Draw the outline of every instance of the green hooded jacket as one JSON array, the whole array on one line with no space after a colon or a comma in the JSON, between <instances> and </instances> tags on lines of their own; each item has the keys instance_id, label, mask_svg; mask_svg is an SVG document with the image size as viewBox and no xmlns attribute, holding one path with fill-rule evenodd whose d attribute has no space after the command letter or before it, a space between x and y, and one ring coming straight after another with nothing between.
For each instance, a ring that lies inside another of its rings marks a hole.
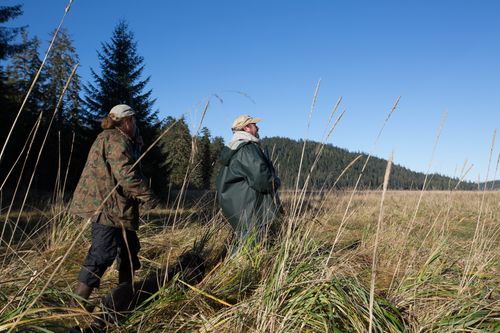
<instances>
[{"instance_id":1,"label":"green hooded jacket","mask_svg":"<svg viewBox=\"0 0 500 333\"><path fill-rule=\"evenodd\" d=\"M236 149L224 148L220 158L221 168L216 181L217 199L223 213L239 237L243 237L253 230L263 233L276 219L281 207L277 194L277 190L280 184L279 178L275 176L275 171L271 161L263 152L257 142L243 142Z\"/></svg>"},{"instance_id":2,"label":"green hooded jacket","mask_svg":"<svg viewBox=\"0 0 500 333\"><path fill-rule=\"evenodd\" d=\"M86 218L101 214L103 218L99 219L100 223L117 227L123 227L130 230L137 230L139 225L139 207L142 203L148 208L154 207L158 202L140 171L139 165L131 168L139 157L139 151L136 144L128 136L118 129L108 129L101 132L97 137L90 150L86 164L74 193L70 209L73 214ZM105 200L111 192L109 198Z\"/></svg>"}]
</instances>

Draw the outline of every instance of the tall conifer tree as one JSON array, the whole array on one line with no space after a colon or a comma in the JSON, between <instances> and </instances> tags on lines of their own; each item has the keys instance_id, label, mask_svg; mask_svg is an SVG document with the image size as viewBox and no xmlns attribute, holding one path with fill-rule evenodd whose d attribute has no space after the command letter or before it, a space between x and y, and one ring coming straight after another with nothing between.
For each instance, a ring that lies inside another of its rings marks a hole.
<instances>
[{"instance_id":1,"label":"tall conifer tree","mask_svg":"<svg viewBox=\"0 0 500 333\"><path fill-rule=\"evenodd\" d=\"M61 29L58 34L48 58L44 71L47 81L45 92L46 106L46 110L51 116L54 111L68 79L75 65L79 62L79 58L73 45L70 37L66 29ZM77 122L78 114L74 112L79 109L78 100L74 98L79 94L80 88L80 78L78 74L75 74L65 94L61 104L56 112L56 126L57 130L63 130L65 126Z\"/></svg>"},{"instance_id":2,"label":"tall conifer tree","mask_svg":"<svg viewBox=\"0 0 500 333\"><path fill-rule=\"evenodd\" d=\"M188 125L183 117L177 120L171 117L167 117L164 127L167 128L172 127L163 138L163 145L164 153L169 155L165 163L169 170L169 183L175 188L179 188L182 186L187 169L189 165L189 160L191 152L192 139L190 133Z\"/></svg>"},{"instance_id":3,"label":"tall conifer tree","mask_svg":"<svg viewBox=\"0 0 500 333\"><path fill-rule=\"evenodd\" d=\"M200 182L199 186L203 189L210 189L210 183L213 166L212 165L212 161L210 147L211 149L210 134L208 128L204 127L201 132L201 136L198 142L198 156L200 172Z\"/></svg>"},{"instance_id":4,"label":"tall conifer tree","mask_svg":"<svg viewBox=\"0 0 500 333\"><path fill-rule=\"evenodd\" d=\"M19 109L37 72L41 64L41 60L39 56L38 49L40 43L39 39L35 37L30 39L27 32L23 30L22 35L22 40L24 47L18 52L12 55L6 69L7 84L11 93L9 97L13 104ZM23 114L27 117L20 122L19 126L31 128L36 117L43 107L43 101L44 95L43 91L44 87L45 76L41 75L37 81L24 108Z\"/></svg>"},{"instance_id":5,"label":"tall conifer tree","mask_svg":"<svg viewBox=\"0 0 500 333\"><path fill-rule=\"evenodd\" d=\"M7 82L9 78L2 63L4 61L8 61L14 56L25 49L26 45L22 42L18 42L18 36L26 29L23 27L8 27L4 24L22 14L22 5L16 5L14 6L0 6L0 149L2 153L0 157L0 179L3 179L18 155L19 152L12 139L5 148L7 134L11 131L12 125L19 109L17 102L18 92L18 86L12 82ZM17 126L12 134L11 138L22 138L26 129Z\"/></svg>"},{"instance_id":6,"label":"tall conifer tree","mask_svg":"<svg viewBox=\"0 0 500 333\"><path fill-rule=\"evenodd\" d=\"M84 88L85 95L83 102L87 110L87 123L94 133L93 138L100 130L100 122L109 112L112 107L118 104L126 104L132 107L136 112L136 119L146 148L150 145L158 135L161 125L158 119L158 111L152 110L155 100L151 98L152 92L146 88L150 78L143 78L144 58L138 54L136 41L132 32L125 21L120 21L115 28L110 41L102 43L98 56L100 63L99 71L92 70L93 83L89 83ZM166 188L168 175L165 166L165 157L160 147L156 146L148 154L143 161L144 173L152 179L152 183L157 193L161 194Z\"/></svg>"},{"instance_id":7,"label":"tall conifer tree","mask_svg":"<svg viewBox=\"0 0 500 333\"><path fill-rule=\"evenodd\" d=\"M16 39L25 28L19 27L6 27L4 24L10 20L22 14L22 5L16 5L14 6L0 6L0 61L6 60L11 56L22 50L24 46L22 43L16 43ZM12 102L12 94L14 93L6 83L7 77L4 68L0 62L0 106L1 110L0 115L0 149L1 149L11 125L14 119L16 110Z\"/></svg>"},{"instance_id":8,"label":"tall conifer tree","mask_svg":"<svg viewBox=\"0 0 500 333\"><path fill-rule=\"evenodd\" d=\"M64 88L74 68L79 62L79 57L67 30L62 28L57 35L43 71L46 80L44 92L45 105L43 109L46 113L45 120L48 124L55 111L55 118L52 124L46 150L45 159L41 161L39 172L43 181L51 183L47 184L40 183L45 188L49 188L54 182L56 175L59 177L56 182L60 187L63 183L68 165L72 165L68 172L69 181L67 188L71 190L76 184L80 173L85 162L86 148L89 144L88 133L83 120L83 112L81 111L79 95L81 88L80 77L76 72L63 95ZM72 155L72 150L80 153ZM58 107L59 100L62 96L61 102ZM55 31L49 35L51 36L56 32Z\"/></svg>"},{"instance_id":9,"label":"tall conifer tree","mask_svg":"<svg viewBox=\"0 0 500 333\"><path fill-rule=\"evenodd\" d=\"M219 161L221 153L224 148L224 141L222 137L218 136L214 137L210 145L210 149L211 165L212 167L211 172L210 185L210 189L215 189L216 179L218 175L220 169L220 165Z\"/></svg>"}]
</instances>

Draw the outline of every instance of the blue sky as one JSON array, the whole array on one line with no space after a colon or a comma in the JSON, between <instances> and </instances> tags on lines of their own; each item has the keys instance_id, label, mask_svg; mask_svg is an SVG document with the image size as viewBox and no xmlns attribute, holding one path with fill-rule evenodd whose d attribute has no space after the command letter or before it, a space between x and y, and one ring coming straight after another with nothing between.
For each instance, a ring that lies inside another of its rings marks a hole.
<instances>
[{"instance_id":1,"label":"blue sky","mask_svg":"<svg viewBox=\"0 0 500 333\"><path fill-rule=\"evenodd\" d=\"M163 117L185 115L193 128L198 124L203 105L209 98L212 102L204 124L215 135L230 139L230 122L241 113L263 117L261 136L284 136L294 138L322 139L331 108L341 95L346 114L328 142L351 151L364 151L386 159L393 150L395 162L417 171L428 170L437 131L445 111L447 116L430 171L455 176L466 161L474 166L466 179L475 180L486 177L493 132L500 124L500 1L290 1L175 1L75 0L64 24L72 37L81 61L80 76L87 82L91 68L98 69L97 51L102 42L109 40L114 27L121 18L127 20L138 42L138 50L145 60L145 74L152 76L149 86L157 100L155 106ZM68 0L36 1L24 1L24 15L13 21L10 25L29 25L29 33L47 41L50 33L58 24ZM401 100L376 146L372 145L388 112L399 95ZM310 107L316 83L320 78L321 85L309 132L307 128ZM500 145L500 132L488 177L493 178ZM2 6L23 1L1 1ZM214 93L222 98L223 103L213 97Z\"/></svg>"}]
</instances>

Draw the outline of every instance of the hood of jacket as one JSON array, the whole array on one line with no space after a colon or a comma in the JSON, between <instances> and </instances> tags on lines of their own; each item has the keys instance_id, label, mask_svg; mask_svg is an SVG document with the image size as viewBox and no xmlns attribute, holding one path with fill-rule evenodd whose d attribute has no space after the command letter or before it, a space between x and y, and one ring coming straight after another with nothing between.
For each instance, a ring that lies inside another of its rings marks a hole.
<instances>
[{"instance_id":1,"label":"hood of jacket","mask_svg":"<svg viewBox=\"0 0 500 333\"><path fill-rule=\"evenodd\" d=\"M232 150L237 150L241 144L249 142L254 142L259 143L260 141L259 139L252 135L244 131L235 131L231 140L228 146Z\"/></svg>"},{"instance_id":2,"label":"hood of jacket","mask_svg":"<svg viewBox=\"0 0 500 333\"><path fill-rule=\"evenodd\" d=\"M252 142L258 143L261 141L254 136L246 132L242 131L235 131L231 140L228 146L224 148L221 154L220 161L223 166L228 166L231 159L241 147Z\"/></svg>"}]
</instances>

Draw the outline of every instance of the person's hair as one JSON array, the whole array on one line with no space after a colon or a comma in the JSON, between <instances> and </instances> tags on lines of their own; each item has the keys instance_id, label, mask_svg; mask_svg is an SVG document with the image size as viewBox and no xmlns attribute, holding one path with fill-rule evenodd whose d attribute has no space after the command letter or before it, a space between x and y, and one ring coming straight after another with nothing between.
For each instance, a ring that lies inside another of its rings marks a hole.
<instances>
[{"instance_id":1,"label":"person's hair","mask_svg":"<svg viewBox=\"0 0 500 333\"><path fill-rule=\"evenodd\" d=\"M113 120L108 114L101 122L101 127L103 130L116 128L121 126L122 120L124 119L117 120Z\"/></svg>"}]
</instances>

